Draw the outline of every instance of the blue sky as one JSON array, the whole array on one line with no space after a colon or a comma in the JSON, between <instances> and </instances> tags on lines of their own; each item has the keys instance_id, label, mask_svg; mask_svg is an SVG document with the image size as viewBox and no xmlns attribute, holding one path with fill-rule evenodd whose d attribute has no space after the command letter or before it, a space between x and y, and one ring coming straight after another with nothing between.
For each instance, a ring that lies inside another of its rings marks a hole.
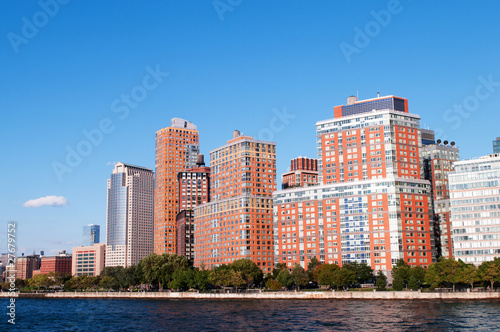
<instances>
[{"instance_id":1,"label":"blue sky","mask_svg":"<svg viewBox=\"0 0 500 332\"><path fill-rule=\"evenodd\" d=\"M120 161L154 168L155 132L169 125L172 117L186 118L198 125L202 152L206 153L228 141L234 128L254 137L269 138L277 142L278 175L286 171L290 159L301 155L315 157L315 122L333 117L333 106L344 104L349 95L358 94L360 99L392 94L409 99L410 112L421 115L423 125L438 130L440 137L456 141L463 159L492 153L491 141L500 134L498 128L500 97L500 25L498 21L500 2L363 1L251 1L247 0L185 1L69 1L63 4L50 0L38 2L6 2L0 14L0 50L2 54L0 84L0 144L3 158L0 171L0 252L6 252L7 221L18 221L18 253L44 249L48 255L80 245L83 225L93 223L101 225L101 240L105 241L106 183L115 162ZM58 206L24 207L24 202L46 196L58 196ZM66 148L83 151L85 155L68 166ZM95 144L89 143L83 131L95 133L98 128L103 134L93 136ZM137 102L127 105L123 98L133 95ZM54 172L54 165L67 166Z\"/></svg>"}]
</instances>

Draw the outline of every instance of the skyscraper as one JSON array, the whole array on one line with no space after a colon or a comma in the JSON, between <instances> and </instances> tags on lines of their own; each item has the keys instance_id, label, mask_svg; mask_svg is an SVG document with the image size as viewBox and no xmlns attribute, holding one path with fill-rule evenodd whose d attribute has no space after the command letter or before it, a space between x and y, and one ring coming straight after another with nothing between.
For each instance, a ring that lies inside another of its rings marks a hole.
<instances>
[{"instance_id":1,"label":"skyscraper","mask_svg":"<svg viewBox=\"0 0 500 332\"><path fill-rule=\"evenodd\" d=\"M178 173L179 193L179 212L176 218L177 227L176 243L177 249L176 251L178 255L185 256L191 260L194 260L194 210L195 206L208 203L210 191L210 168L204 166L203 155L199 154L196 166L184 171Z\"/></svg>"},{"instance_id":2,"label":"skyscraper","mask_svg":"<svg viewBox=\"0 0 500 332\"><path fill-rule=\"evenodd\" d=\"M434 217L434 229L436 244L437 255L449 258L453 256L452 231L450 217L450 203L448 174L453 171L453 163L459 160L459 150L453 142L450 146L446 140L443 145L439 139L437 144L429 144L422 147L421 152L424 163L424 178L431 182L432 200L432 205Z\"/></svg>"},{"instance_id":3,"label":"skyscraper","mask_svg":"<svg viewBox=\"0 0 500 332\"><path fill-rule=\"evenodd\" d=\"M459 259L466 263L471 263L478 265L485 261L490 261L500 256L500 154L494 154L474 159L456 162L454 166L455 170L449 176L451 219L453 234L454 259Z\"/></svg>"},{"instance_id":4,"label":"skyscraper","mask_svg":"<svg viewBox=\"0 0 500 332\"><path fill-rule=\"evenodd\" d=\"M176 254L176 217L179 210L179 196L178 173L196 165L196 159L199 152L199 134L195 125L188 121L178 118L171 119L171 126L160 130L156 134L156 176L154 201L154 252L158 254L166 253L171 254Z\"/></svg>"},{"instance_id":5,"label":"skyscraper","mask_svg":"<svg viewBox=\"0 0 500 332\"><path fill-rule=\"evenodd\" d=\"M421 171L419 149L421 142L419 116L408 112L408 101L393 95L360 101L355 97L348 98L347 105L334 107L334 119L316 122L316 131L320 184L316 186L278 191L274 193L274 205L275 263L284 263L290 268L296 263L306 268L313 256L323 262L341 265L350 262L366 263L376 270L387 273L400 258L412 266L428 266L433 260L433 232L429 214L430 201L430 182L421 179Z\"/></svg>"},{"instance_id":6,"label":"skyscraper","mask_svg":"<svg viewBox=\"0 0 500 332\"><path fill-rule=\"evenodd\" d=\"M233 131L233 138L224 145L211 151L211 178L210 191L211 202L195 207L195 265L209 268L223 264L228 264L236 260L245 258L253 260L264 272L271 272L273 267L272 198L272 193L276 188L276 143L256 140L249 136L240 135L239 131Z\"/></svg>"},{"instance_id":7,"label":"skyscraper","mask_svg":"<svg viewBox=\"0 0 500 332\"><path fill-rule=\"evenodd\" d=\"M107 229L106 234L107 238L106 245L106 266L122 266L126 267L137 264L142 258L153 252L153 210L154 176L153 171L147 168L121 163L117 163L108 182Z\"/></svg>"},{"instance_id":8,"label":"skyscraper","mask_svg":"<svg viewBox=\"0 0 500 332\"><path fill-rule=\"evenodd\" d=\"M497 137L496 140L495 140L492 142L493 146L493 154L499 154L500 152L500 137Z\"/></svg>"},{"instance_id":9,"label":"skyscraper","mask_svg":"<svg viewBox=\"0 0 500 332\"><path fill-rule=\"evenodd\" d=\"M100 225L90 224L86 226L83 226L83 245L86 246L91 246L96 243L100 242Z\"/></svg>"}]
</instances>

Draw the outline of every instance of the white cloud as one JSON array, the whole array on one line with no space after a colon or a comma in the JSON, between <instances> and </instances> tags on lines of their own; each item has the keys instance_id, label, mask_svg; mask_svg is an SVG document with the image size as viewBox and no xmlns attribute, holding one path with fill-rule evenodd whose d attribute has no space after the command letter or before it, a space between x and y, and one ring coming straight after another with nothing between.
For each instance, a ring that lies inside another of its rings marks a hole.
<instances>
[{"instance_id":1,"label":"white cloud","mask_svg":"<svg viewBox=\"0 0 500 332\"><path fill-rule=\"evenodd\" d=\"M67 200L65 197L61 196L44 196L46 197L42 197L35 199L33 199L28 201L23 204L24 207L36 207L34 208L40 207L45 205L50 206L59 206L68 205Z\"/></svg>"},{"instance_id":2,"label":"white cloud","mask_svg":"<svg viewBox=\"0 0 500 332\"><path fill-rule=\"evenodd\" d=\"M113 167L119 162L115 161L110 161L106 163L106 166L113 166Z\"/></svg>"}]
</instances>

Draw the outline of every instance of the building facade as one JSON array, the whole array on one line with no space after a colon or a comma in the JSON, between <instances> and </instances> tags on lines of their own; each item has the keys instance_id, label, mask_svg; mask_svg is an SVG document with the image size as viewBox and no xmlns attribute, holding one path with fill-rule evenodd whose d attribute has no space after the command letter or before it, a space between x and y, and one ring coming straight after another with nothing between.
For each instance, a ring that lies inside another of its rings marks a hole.
<instances>
[{"instance_id":1,"label":"building facade","mask_svg":"<svg viewBox=\"0 0 500 332\"><path fill-rule=\"evenodd\" d=\"M72 248L72 266L71 270L73 276L78 276L82 275L95 276L100 275L105 266L106 254L106 244L102 243L98 243L91 246L84 246L76 247Z\"/></svg>"},{"instance_id":2,"label":"building facade","mask_svg":"<svg viewBox=\"0 0 500 332\"><path fill-rule=\"evenodd\" d=\"M451 218L453 233L454 259L459 259L467 263L478 265L485 261L490 261L500 256L500 153L475 159L456 162L454 172L449 174Z\"/></svg>"},{"instance_id":3,"label":"building facade","mask_svg":"<svg viewBox=\"0 0 500 332\"><path fill-rule=\"evenodd\" d=\"M176 218L177 237L176 246L176 251L178 255L185 256L191 260L194 260L194 208L198 205L205 204L210 201L210 168L204 166L203 155L199 154L196 167L178 173L179 195L179 212Z\"/></svg>"},{"instance_id":4,"label":"building facade","mask_svg":"<svg viewBox=\"0 0 500 332\"><path fill-rule=\"evenodd\" d=\"M15 273L16 279L30 279L33 275L33 271L40 269L40 255L29 255L25 256L17 257L15 261ZM9 266L6 270L10 270Z\"/></svg>"},{"instance_id":5,"label":"building facade","mask_svg":"<svg viewBox=\"0 0 500 332\"><path fill-rule=\"evenodd\" d=\"M96 243L100 242L100 225L90 224L86 226L83 226L83 246L91 246Z\"/></svg>"},{"instance_id":6,"label":"building facade","mask_svg":"<svg viewBox=\"0 0 500 332\"><path fill-rule=\"evenodd\" d=\"M154 222L153 211L154 179L154 174L152 170L142 167L121 163L117 163L108 182L108 196L106 234L107 238L106 245L106 266L122 266L126 267L137 264L143 258L153 252L153 226Z\"/></svg>"},{"instance_id":7,"label":"building facade","mask_svg":"<svg viewBox=\"0 0 500 332\"><path fill-rule=\"evenodd\" d=\"M245 258L253 261L265 272L271 272L273 267L272 193L276 190L276 143L256 140L249 136L245 136L235 131L231 140L225 145L210 152L211 158L211 177L210 192L211 202L195 207L195 266L203 266L207 268L224 264L228 264L236 260Z\"/></svg>"},{"instance_id":8,"label":"building facade","mask_svg":"<svg viewBox=\"0 0 500 332\"><path fill-rule=\"evenodd\" d=\"M47 257L40 257L40 270L33 270L33 275L38 274L48 274L52 273L57 274L55 273L64 274L72 274L72 256L64 251L55 256Z\"/></svg>"},{"instance_id":9,"label":"building facade","mask_svg":"<svg viewBox=\"0 0 500 332\"><path fill-rule=\"evenodd\" d=\"M350 97L346 105L334 107L334 119L316 122L316 131L320 185L315 187L284 190L273 193L274 203L275 264L284 262L290 269L296 262L305 268L313 256L322 262L341 265L348 262L366 263L374 269L387 273L400 258L412 266L428 266L433 260L433 232L429 210L431 202L429 181L421 180L420 149L420 116L408 112L408 103L406 99L393 96L358 101L356 97Z\"/></svg>"},{"instance_id":10,"label":"building facade","mask_svg":"<svg viewBox=\"0 0 500 332\"><path fill-rule=\"evenodd\" d=\"M493 154L499 154L500 152L500 137L498 137L492 142L493 148Z\"/></svg>"},{"instance_id":11,"label":"building facade","mask_svg":"<svg viewBox=\"0 0 500 332\"><path fill-rule=\"evenodd\" d=\"M308 158L304 157L299 157L291 160L290 171L283 174L282 177L282 189L311 186L318 184L318 178L317 159Z\"/></svg>"},{"instance_id":12,"label":"building facade","mask_svg":"<svg viewBox=\"0 0 500 332\"><path fill-rule=\"evenodd\" d=\"M156 175L154 201L154 252L158 254L166 253L171 254L176 254L176 217L179 210L179 196L178 173L192 167L196 166L196 160L199 153L199 134L196 126L191 122L174 117L171 121L171 126L160 130L156 134Z\"/></svg>"},{"instance_id":13,"label":"building facade","mask_svg":"<svg viewBox=\"0 0 500 332\"><path fill-rule=\"evenodd\" d=\"M435 238L435 245L438 257L442 256L448 258L453 258L453 247L451 226L449 184L448 176L453 170L453 163L459 161L459 150L452 141L453 145L431 144L423 146L421 150L424 166L424 178L431 182L432 202Z\"/></svg>"}]
</instances>

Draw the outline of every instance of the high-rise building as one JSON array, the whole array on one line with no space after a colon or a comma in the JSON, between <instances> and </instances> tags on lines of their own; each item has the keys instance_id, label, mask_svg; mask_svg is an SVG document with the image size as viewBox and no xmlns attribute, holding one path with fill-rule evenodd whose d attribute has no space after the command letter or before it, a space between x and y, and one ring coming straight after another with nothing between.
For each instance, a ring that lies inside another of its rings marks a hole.
<instances>
[{"instance_id":1,"label":"high-rise building","mask_svg":"<svg viewBox=\"0 0 500 332\"><path fill-rule=\"evenodd\" d=\"M91 246L96 243L100 242L100 225L90 224L86 226L83 226L83 245L86 246Z\"/></svg>"},{"instance_id":2,"label":"high-rise building","mask_svg":"<svg viewBox=\"0 0 500 332\"><path fill-rule=\"evenodd\" d=\"M500 256L500 154L494 154L475 159L456 162L454 166L454 172L449 174L449 182L451 213L451 219L453 234L454 259L459 259L466 263L471 263L478 265L485 261L490 261Z\"/></svg>"},{"instance_id":3,"label":"high-rise building","mask_svg":"<svg viewBox=\"0 0 500 332\"><path fill-rule=\"evenodd\" d=\"M100 275L105 266L106 254L106 244L102 243L97 243L92 246L81 246L72 248L72 267L71 271L73 276L78 276L82 275L95 276Z\"/></svg>"},{"instance_id":4,"label":"high-rise building","mask_svg":"<svg viewBox=\"0 0 500 332\"><path fill-rule=\"evenodd\" d=\"M500 152L500 137L497 137L496 140L495 140L492 142L493 146L493 154L499 154Z\"/></svg>"},{"instance_id":5,"label":"high-rise building","mask_svg":"<svg viewBox=\"0 0 500 332\"><path fill-rule=\"evenodd\" d=\"M291 160L290 171L283 174L282 177L282 189L311 186L318 184L318 180L317 159L315 159L304 157L299 157Z\"/></svg>"},{"instance_id":6,"label":"high-rise building","mask_svg":"<svg viewBox=\"0 0 500 332\"><path fill-rule=\"evenodd\" d=\"M432 145L436 144L435 133L433 130L427 129L421 129L421 138L422 146L431 145Z\"/></svg>"},{"instance_id":7,"label":"high-rise building","mask_svg":"<svg viewBox=\"0 0 500 332\"><path fill-rule=\"evenodd\" d=\"M16 258L15 263L15 273L16 279L30 279L33 275L33 271L40 269L40 255L31 255L25 256L24 255ZM7 267L7 270L10 270L10 267Z\"/></svg>"},{"instance_id":8,"label":"high-rise building","mask_svg":"<svg viewBox=\"0 0 500 332\"><path fill-rule=\"evenodd\" d=\"M71 274L72 270L72 256L65 251L61 252L56 256L47 257L45 256L40 258L40 270L33 270L33 275L38 274L48 274L52 273Z\"/></svg>"},{"instance_id":9,"label":"high-rise building","mask_svg":"<svg viewBox=\"0 0 500 332\"><path fill-rule=\"evenodd\" d=\"M360 101L355 97L348 98L347 105L334 107L334 118L317 122L316 131L320 184L316 186L278 191L274 193L274 207L275 263L284 263L291 268L295 262L306 268L313 256L322 262L341 265L348 262L366 263L376 270L386 273L401 258L411 266L428 266L433 260L433 232L429 212L431 202L429 181L421 180L420 151L420 116L408 112L408 101L393 95Z\"/></svg>"},{"instance_id":10,"label":"high-rise building","mask_svg":"<svg viewBox=\"0 0 500 332\"><path fill-rule=\"evenodd\" d=\"M239 131L234 131L233 138L224 145L210 152L211 164L210 192L211 202L195 207L195 266L203 266L209 268L223 264L227 264L239 259L251 259L265 272L271 272L273 267L272 198L272 193L276 188L276 143L256 140L249 136L240 135Z\"/></svg>"},{"instance_id":11,"label":"high-rise building","mask_svg":"<svg viewBox=\"0 0 500 332\"><path fill-rule=\"evenodd\" d=\"M171 121L171 126L160 130L156 134L156 176L154 202L154 252L158 254L166 253L171 254L176 254L176 217L179 210L179 196L178 173L195 166L197 156L199 153L199 134L196 126L191 122L174 117Z\"/></svg>"},{"instance_id":12,"label":"high-rise building","mask_svg":"<svg viewBox=\"0 0 500 332\"><path fill-rule=\"evenodd\" d=\"M194 207L198 205L209 203L210 187L210 167L205 167L203 155L199 154L197 160L197 166L178 173L179 195L179 212L176 218L177 237L176 246L176 254L184 256L194 261Z\"/></svg>"},{"instance_id":13,"label":"high-rise building","mask_svg":"<svg viewBox=\"0 0 500 332\"><path fill-rule=\"evenodd\" d=\"M431 144L422 146L421 153L424 165L424 178L431 182L432 201L434 230L435 236L435 245L438 257L442 256L448 258L453 257L452 234L450 216L450 203L448 175L453 171L453 163L459 161L459 150L452 141L450 146L446 140L444 146L439 139L437 144Z\"/></svg>"},{"instance_id":14,"label":"high-rise building","mask_svg":"<svg viewBox=\"0 0 500 332\"><path fill-rule=\"evenodd\" d=\"M153 211L154 177L153 171L147 168L121 163L117 163L108 182L108 196L106 234L106 266L122 266L126 267L137 264L143 258L153 252Z\"/></svg>"}]
</instances>

